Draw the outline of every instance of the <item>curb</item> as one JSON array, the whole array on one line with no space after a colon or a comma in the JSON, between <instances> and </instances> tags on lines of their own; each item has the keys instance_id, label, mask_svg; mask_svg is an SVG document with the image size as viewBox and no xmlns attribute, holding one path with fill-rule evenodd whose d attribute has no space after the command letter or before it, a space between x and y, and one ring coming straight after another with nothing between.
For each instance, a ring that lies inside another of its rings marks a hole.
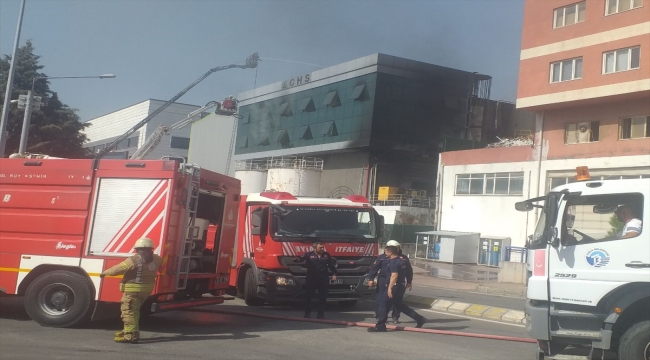
<instances>
[{"instance_id":1,"label":"curb","mask_svg":"<svg viewBox=\"0 0 650 360\"><path fill-rule=\"evenodd\" d=\"M403 300L406 304L421 308L426 308L437 311L463 315L471 317L483 318L496 321L525 325L525 313L521 311L484 305L450 301L414 295L406 295Z\"/></svg>"}]
</instances>

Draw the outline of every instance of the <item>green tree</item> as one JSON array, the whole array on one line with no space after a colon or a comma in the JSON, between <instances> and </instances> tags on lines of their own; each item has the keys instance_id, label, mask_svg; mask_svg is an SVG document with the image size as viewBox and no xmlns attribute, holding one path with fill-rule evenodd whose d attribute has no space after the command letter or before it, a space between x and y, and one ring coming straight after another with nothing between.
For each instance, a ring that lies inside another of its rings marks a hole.
<instances>
[{"instance_id":1,"label":"green tree","mask_svg":"<svg viewBox=\"0 0 650 360\"><path fill-rule=\"evenodd\" d=\"M610 217L609 223L611 227L611 230L607 232L609 236L613 236L622 231L624 226L624 223L623 223L618 220L616 215L615 214Z\"/></svg>"},{"instance_id":2,"label":"green tree","mask_svg":"<svg viewBox=\"0 0 650 360\"><path fill-rule=\"evenodd\" d=\"M26 151L30 153L40 153L58 157L71 158L84 158L90 155L89 151L83 148L83 144L87 139L83 131L88 125L80 122L75 110L60 101L56 92L51 91L48 80L37 80L34 89L34 96L41 96L42 105L40 109L32 111L27 147ZM19 95L26 94L31 87L33 79L37 77L48 76L39 71L45 66L39 64L40 56L36 55L31 41L27 41L25 45L19 48L16 59L14 80L11 99L18 99ZM8 135L5 154L11 154L18 151L24 114L24 109L18 109L16 105L12 104L8 117L7 128ZM5 55L0 61L0 79L2 79L0 99L0 108L4 103L4 99L11 59L10 55Z\"/></svg>"}]
</instances>

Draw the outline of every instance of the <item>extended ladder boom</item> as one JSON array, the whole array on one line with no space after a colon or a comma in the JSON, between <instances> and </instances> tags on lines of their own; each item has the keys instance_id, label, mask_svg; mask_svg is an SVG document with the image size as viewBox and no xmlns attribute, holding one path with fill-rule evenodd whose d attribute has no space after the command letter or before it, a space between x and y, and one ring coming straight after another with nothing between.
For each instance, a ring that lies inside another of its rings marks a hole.
<instances>
[{"instance_id":1,"label":"extended ladder boom","mask_svg":"<svg viewBox=\"0 0 650 360\"><path fill-rule=\"evenodd\" d=\"M169 126L161 125L156 129L154 133L147 138L142 146L141 145L129 159L133 160L143 159L145 157L158 146L164 136L169 134L170 131L180 129L194 122L196 116L209 109L218 105L217 101L211 101L203 107L193 111L190 113L183 119Z\"/></svg>"},{"instance_id":2,"label":"extended ladder boom","mask_svg":"<svg viewBox=\"0 0 650 360\"><path fill-rule=\"evenodd\" d=\"M192 88L213 73L219 71L234 68L239 68L243 69L252 68L256 68L259 60L259 56L257 52L246 59L246 64L244 65L231 64L226 66L218 67L211 69L161 106L119 137L109 144L94 156L97 160L102 158L111 151L123 140L127 138L147 123L157 115L181 97Z\"/></svg>"}]
</instances>

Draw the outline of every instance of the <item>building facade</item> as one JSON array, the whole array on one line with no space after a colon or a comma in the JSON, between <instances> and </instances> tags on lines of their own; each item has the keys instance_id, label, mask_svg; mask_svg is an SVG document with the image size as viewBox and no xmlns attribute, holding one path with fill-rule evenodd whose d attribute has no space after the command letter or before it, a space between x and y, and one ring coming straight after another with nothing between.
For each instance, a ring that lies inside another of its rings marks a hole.
<instances>
[{"instance_id":1,"label":"building facade","mask_svg":"<svg viewBox=\"0 0 650 360\"><path fill-rule=\"evenodd\" d=\"M91 125L84 130L89 141L83 147L90 148L95 153L102 149L157 109L165 103L165 101L150 99L87 121ZM173 103L127 139L123 140L113 151L107 154L106 158L116 158L125 159L132 155L160 125L171 125L185 118L190 112L197 110L199 106L177 103ZM165 136L156 148L147 155L144 159L159 159L164 156L181 157L187 159L190 140L190 126L173 131L169 136Z\"/></svg>"},{"instance_id":2,"label":"building facade","mask_svg":"<svg viewBox=\"0 0 650 360\"><path fill-rule=\"evenodd\" d=\"M533 145L443 153L440 160L438 185L443 189L438 199L437 225L439 229L471 231L511 237L513 246L522 246L536 224L536 212L520 213L514 210L514 202L543 195L554 187L574 181L575 167L588 166L593 179L605 179L650 177L650 12L643 0L593 0L578 2L566 0L539 1L527 0L525 4L517 107L535 112L535 136Z\"/></svg>"},{"instance_id":3,"label":"building facade","mask_svg":"<svg viewBox=\"0 0 650 360\"><path fill-rule=\"evenodd\" d=\"M234 160L242 162L291 157L311 157L324 160L317 193L311 196L332 196L337 194L354 193L372 197L380 186L427 190L428 194L434 193L436 164L445 136L463 139L481 139L484 114L482 110L489 96L490 77L478 74L381 54L375 54L310 73L302 74L290 79L239 94L239 112L242 117L238 124Z\"/></svg>"}]
</instances>

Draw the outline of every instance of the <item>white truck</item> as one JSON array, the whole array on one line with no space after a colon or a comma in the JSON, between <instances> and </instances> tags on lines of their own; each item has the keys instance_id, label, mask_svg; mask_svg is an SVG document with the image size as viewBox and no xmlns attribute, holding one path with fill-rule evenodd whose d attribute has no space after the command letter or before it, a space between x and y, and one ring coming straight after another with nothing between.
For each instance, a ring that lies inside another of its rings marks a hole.
<instances>
[{"instance_id":1,"label":"white truck","mask_svg":"<svg viewBox=\"0 0 650 360\"><path fill-rule=\"evenodd\" d=\"M537 226L529 244L531 255L528 261L533 273L528 282L527 301L525 309L527 331L539 342L535 359L605 359L617 352L619 360L650 360L650 228L650 179L589 181L588 168L576 177L577 182L553 188L546 196L517 203L515 208L520 211L541 210Z\"/></svg>"}]
</instances>

